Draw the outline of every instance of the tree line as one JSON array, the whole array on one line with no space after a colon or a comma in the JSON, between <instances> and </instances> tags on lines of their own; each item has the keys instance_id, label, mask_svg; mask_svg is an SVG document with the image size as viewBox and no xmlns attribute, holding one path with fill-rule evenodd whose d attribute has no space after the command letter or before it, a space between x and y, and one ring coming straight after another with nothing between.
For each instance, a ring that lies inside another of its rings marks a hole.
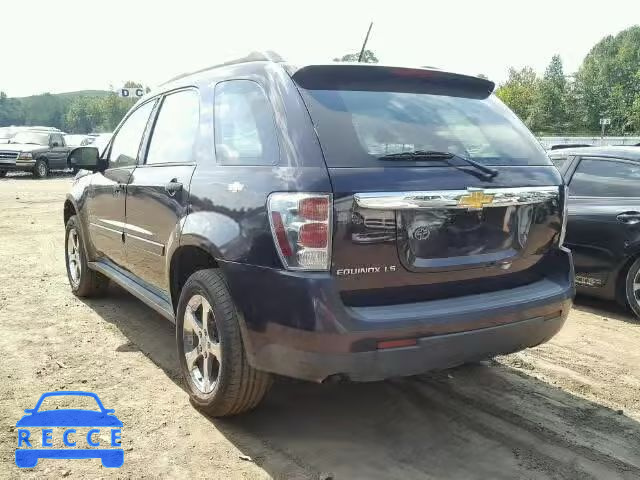
<instances>
[{"instance_id":1,"label":"tree line","mask_svg":"<svg viewBox=\"0 0 640 480\"><path fill-rule=\"evenodd\" d=\"M63 94L55 94L47 93L21 98L9 98L4 92L0 91L0 126L23 125L29 126L33 125L55 127L70 133L109 132L113 130L135 102L135 98L122 98L112 91L86 91ZM130 88L142 88L142 84L129 81L123 86Z\"/></svg>"},{"instance_id":2,"label":"tree line","mask_svg":"<svg viewBox=\"0 0 640 480\"><path fill-rule=\"evenodd\" d=\"M537 135L590 135L600 133L600 118L611 118L611 125L607 127L607 135L640 135L640 26L634 26L614 36L610 35L603 38L593 47L583 61L577 72L569 75L565 74L560 56L554 55L542 76L537 75L534 69L528 66L520 69L509 68L508 80L498 86L496 93L525 123ZM372 51L365 50L362 62L377 63L378 59ZM358 62L358 52L345 55L335 61ZM486 79L484 74L477 75Z\"/></svg>"},{"instance_id":3,"label":"tree line","mask_svg":"<svg viewBox=\"0 0 640 480\"><path fill-rule=\"evenodd\" d=\"M640 135L640 26L634 26L615 35L606 36L593 47L575 73L565 74L561 57L555 54L541 77L530 67L509 69L507 80L498 86L496 93L537 135L590 135L600 133L600 118L611 118L611 125L607 127L607 135ZM45 94L22 98L10 98L0 90L0 126L19 125L34 125L53 126L72 133L88 133L98 131L112 131L136 99L121 98L113 92L101 91L99 95L83 94ZM377 63L378 59L372 50L364 50L363 62ZM359 51L333 59L337 61L358 61ZM139 83L128 81L124 87L143 87Z\"/></svg>"},{"instance_id":4,"label":"tree line","mask_svg":"<svg viewBox=\"0 0 640 480\"><path fill-rule=\"evenodd\" d=\"M570 75L564 73L561 58L556 54L540 78L531 67L509 70L508 79L498 87L496 93L527 125L531 130L540 135L567 135L596 134L600 132L600 118L611 118L611 125L606 128L609 135L621 135L640 134L640 26L634 26L614 36L606 36L591 49L576 72Z\"/></svg>"}]
</instances>

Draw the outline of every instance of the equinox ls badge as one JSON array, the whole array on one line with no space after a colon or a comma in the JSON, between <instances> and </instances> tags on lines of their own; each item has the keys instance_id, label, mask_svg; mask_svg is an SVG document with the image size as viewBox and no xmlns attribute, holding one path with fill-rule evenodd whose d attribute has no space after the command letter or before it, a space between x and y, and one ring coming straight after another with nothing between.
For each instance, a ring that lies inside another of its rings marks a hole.
<instances>
[{"instance_id":1,"label":"equinox ls badge","mask_svg":"<svg viewBox=\"0 0 640 480\"><path fill-rule=\"evenodd\" d=\"M476 190L468 189L469 191L468 195L463 196L459 197L458 202L458 206L466 207L470 210L481 210L484 206L493 202L494 195L489 194L485 194L483 190Z\"/></svg>"}]
</instances>

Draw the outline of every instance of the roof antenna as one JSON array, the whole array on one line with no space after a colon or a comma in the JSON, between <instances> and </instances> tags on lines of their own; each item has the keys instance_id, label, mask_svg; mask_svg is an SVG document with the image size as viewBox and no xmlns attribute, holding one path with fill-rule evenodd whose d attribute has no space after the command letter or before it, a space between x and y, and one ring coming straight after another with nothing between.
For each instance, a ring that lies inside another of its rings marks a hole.
<instances>
[{"instance_id":1,"label":"roof antenna","mask_svg":"<svg viewBox=\"0 0 640 480\"><path fill-rule=\"evenodd\" d=\"M371 22L369 26L368 30L363 43L358 59L359 64L362 61L366 45L372 28L373 22Z\"/></svg>"}]
</instances>

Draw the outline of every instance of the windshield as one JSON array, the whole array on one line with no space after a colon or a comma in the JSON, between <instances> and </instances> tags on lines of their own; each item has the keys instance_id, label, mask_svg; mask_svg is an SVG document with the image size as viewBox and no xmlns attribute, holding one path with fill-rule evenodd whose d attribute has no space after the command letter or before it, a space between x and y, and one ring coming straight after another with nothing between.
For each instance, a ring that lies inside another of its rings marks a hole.
<instances>
[{"instance_id":1,"label":"windshield","mask_svg":"<svg viewBox=\"0 0 640 480\"><path fill-rule=\"evenodd\" d=\"M540 145L518 118L493 95L483 98L476 98L419 93L349 90L303 90L303 95L307 103L319 136L328 166L369 166L384 155L419 150L428 151L449 152L464 156L484 165L550 165L551 163ZM409 163L429 166L438 165L437 161L421 162L416 158ZM398 161L401 166L409 161Z\"/></svg>"},{"instance_id":2,"label":"windshield","mask_svg":"<svg viewBox=\"0 0 640 480\"><path fill-rule=\"evenodd\" d=\"M31 132L25 131L24 132L20 132L11 138L11 143L33 144L42 145L48 145L49 141L49 135L46 133Z\"/></svg>"}]
</instances>

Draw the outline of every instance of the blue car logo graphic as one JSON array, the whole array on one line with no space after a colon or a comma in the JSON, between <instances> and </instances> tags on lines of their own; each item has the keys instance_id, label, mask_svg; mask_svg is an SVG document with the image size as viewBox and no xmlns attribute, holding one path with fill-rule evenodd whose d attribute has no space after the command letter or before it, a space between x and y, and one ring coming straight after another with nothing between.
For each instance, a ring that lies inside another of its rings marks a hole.
<instances>
[{"instance_id":1,"label":"blue car logo graphic","mask_svg":"<svg viewBox=\"0 0 640 480\"><path fill-rule=\"evenodd\" d=\"M26 414L16 424L18 435L18 446L15 452L15 464L21 468L33 468L41 458L60 459L77 459L100 458L103 466L114 468L122 466L124 459L124 454L120 440L123 423L113 414L114 410L105 408L97 395L91 392L75 391L48 392L41 396L34 408L25 410ZM72 409L39 410L45 398L60 396L92 397L96 402L100 410ZM66 448L53 448L52 436L53 428L60 429L62 440ZM97 436L104 435L106 430L109 434L109 448L99 448L104 446ZM76 429L90 427L86 435L79 433ZM36 434L35 428L42 428L41 437ZM76 448L76 445L86 446L91 448Z\"/></svg>"}]
</instances>

